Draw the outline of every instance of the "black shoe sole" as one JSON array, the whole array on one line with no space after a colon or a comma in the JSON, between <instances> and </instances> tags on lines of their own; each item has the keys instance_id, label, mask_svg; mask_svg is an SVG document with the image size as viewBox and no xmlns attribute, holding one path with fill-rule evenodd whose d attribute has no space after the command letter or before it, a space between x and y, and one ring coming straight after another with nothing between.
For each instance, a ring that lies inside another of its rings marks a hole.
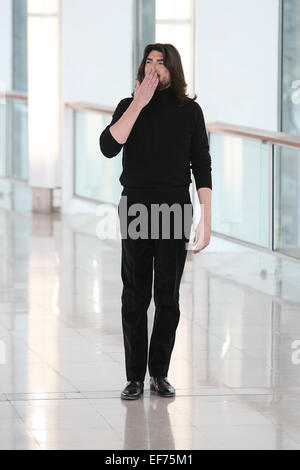
<instances>
[{"instance_id":1,"label":"black shoe sole","mask_svg":"<svg viewBox=\"0 0 300 470\"><path fill-rule=\"evenodd\" d=\"M126 400L135 400L141 398L143 395L143 391L141 394L137 396L123 395L121 393L121 399Z\"/></svg>"}]
</instances>

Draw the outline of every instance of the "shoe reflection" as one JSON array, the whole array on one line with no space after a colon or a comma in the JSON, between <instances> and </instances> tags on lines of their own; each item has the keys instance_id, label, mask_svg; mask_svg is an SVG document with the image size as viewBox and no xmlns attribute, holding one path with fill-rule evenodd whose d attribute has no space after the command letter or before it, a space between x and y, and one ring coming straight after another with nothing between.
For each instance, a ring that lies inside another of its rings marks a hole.
<instances>
[{"instance_id":1,"label":"shoe reflection","mask_svg":"<svg viewBox=\"0 0 300 470\"><path fill-rule=\"evenodd\" d=\"M124 449L140 450L175 449L175 443L172 431L169 413L168 406L175 401L175 397L162 397L151 394L149 398L144 396L138 400L128 401L122 400L122 404L126 407L126 414L124 434Z\"/></svg>"}]
</instances>

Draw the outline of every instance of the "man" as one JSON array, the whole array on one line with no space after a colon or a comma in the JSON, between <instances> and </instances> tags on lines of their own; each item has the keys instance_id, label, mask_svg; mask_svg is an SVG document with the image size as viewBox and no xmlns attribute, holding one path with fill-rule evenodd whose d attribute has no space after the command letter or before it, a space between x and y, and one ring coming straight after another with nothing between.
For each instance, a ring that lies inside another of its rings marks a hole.
<instances>
[{"instance_id":1,"label":"man","mask_svg":"<svg viewBox=\"0 0 300 470\"><path fill-rule=\"evenodd\" d=\"M186 85L180 56L174 45L155 43L145 47L143 58L138 70L136 87L131 98L122 99L117 106L110 123L103 131L99 140L101 151L106 158L117 156L123 146L123 171L119 179L124 188L118 208L119 217L123 216L123 197L127 200L128 206L132 208L137 204L142 204L148 209L149 233L155 224L152 214L152 206L159 204L163 205L192 206L189 191L191 181L190 172L192 168L201 207L201 219L196 228L194 240L196 247L193 253L197 253L209 244L211 232L211 160L203 113L198 103L186 95ZM159 236L144 238L129 237L127 232L133 217L131 213L122 230L122 263L121 274L123 283L122 300L122 317L127 383L121 394L121 399L137 399L143 395L148 352L147 312L152 296L152 280L154 267L154 289L155 315L149 351L150 390L163 397L174 396L176 391L169 381L167 375L180 315L179 304L179 288L186 258L186 242L190 239L186 232L179 238L174 237L175 222L171 222L172 235L168 239L161 236L160 220L158 226ZM192 219L188 218L180 225L190 228Z\"/></svg>"}]
</instances>

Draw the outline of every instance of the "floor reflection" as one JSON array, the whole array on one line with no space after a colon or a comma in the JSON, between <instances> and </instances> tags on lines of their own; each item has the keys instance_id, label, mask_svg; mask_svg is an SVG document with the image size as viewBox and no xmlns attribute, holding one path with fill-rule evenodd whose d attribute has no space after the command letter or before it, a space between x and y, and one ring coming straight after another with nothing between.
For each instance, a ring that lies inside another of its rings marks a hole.
<instances>
[{"instance_id":1,"label":"floor reflection","mask_svg":"<svg viewBox=\"0 0 300 470\"><path fill-rule=\"evenodd\" d=\"M181 317L169 371L169 380L176 389L176 398L158 397L150 393L147 373L144 399L128 403L119 399L126 382L120 311L122 287L120 277L121 251L117 240L99 240L96 236L97 218L93 214L70 216L41 216L0 210L0 448L139 448L152 449L233 448L300 448L300 296L298 286L300 265L213 237L207 249L199 255L188 254L180 292ZM152 327L154 306L152 301L148 311L149 337Z\"/></svg>"},{"instance_id":2,"label":"floor reflection","mask_svg":"<svg viewBox=\"0 0 300 470\"><path fill-rule=\"evenodd\" d=\"M128 402L123 403L126 408L126 418L124 432L124 448L155 449L159 449L163 443L165 449L175 449L175 442L172 431L168 407L175 399L175 397L159 397L151 394L149 402L146 405L144 399L140 400L139 412L137 417L136 407L134 403Z\"/></svg>"}]
</instances>

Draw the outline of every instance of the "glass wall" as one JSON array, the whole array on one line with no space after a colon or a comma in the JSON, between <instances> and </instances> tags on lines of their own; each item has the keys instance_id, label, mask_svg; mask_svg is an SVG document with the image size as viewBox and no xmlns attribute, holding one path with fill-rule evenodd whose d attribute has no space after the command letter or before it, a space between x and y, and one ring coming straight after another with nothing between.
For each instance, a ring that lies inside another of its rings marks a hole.
<instances>
[{"instance_id":1,"label":"glass wall","mask_svg":"<svg viewBox=\"0 0 300 470\"><path fill-rule=\"evenodd\" d=\"M99 145L95 135L99 135L99 130L104 128L111 122L111 115L107 113L103 113L90 111L75 111L74 136L75 173L74 188L76 196L92 199L96 201L118 204L122 189L119 179L122 171L122 160L121 155L122 151L116 156L110 159L103 156L99 155Z\"/></svg>"},{"instance_id":2,"label":"glass wall","mask_svg":"<svg viewBox=\"0 0 300 470\"><path fill-rule=\"evenodd\" d=\"M7 99L8 113L8 160L7 177L24 180L28 180L28 163L29 159L28 152L28 132L27 128L28 116L28 110L27 101L15 99Z\"/></svg>"},{"instance_id":3,"label":"glass wall","mask_svg":"<svg viewBox=\"0 0 300 470\"><path fill-rule=\"evenodd\" d=\"M4 98L0 96L0 177L4 177L5 175L5 160L6 150L5 146L6 140L6 119L5 115L6 111L5 100Z\"/></svg>"},{"instance_id":4,"label":"glass wall","mask_svg":"<svg viewBox=\"0 0 300 470\"><path fill-rule=\"evenodd\" d=\"M12 31L13 29L13 41L12 70L13 74L12 85L14 91L27 92L27 0L13 0L12 4L13 12L12 16L13 20Z\"/></svg>"},{"instance_id":5,"label":"glass wall","mask_svg":"<svg viewBox=\"0 0 300 470\"><path fill-rule=\"evenodd\" d=\"M274 153L274 169L275 173L274 178L274 220L275 226L274 249L286 254L300 259L300 149L279 146L275 146Z\"/></svg>"},{"instance_id":6,"label":"glass wall","mask_svg":"<svg viewBox=\"0 0 300 470\"><path fill-rule=\"evenodd\" d=\"M282 120L281 131L296 135L300 135L300 4L299 0L284 0L282 3Z\"/></svg>"},{"instance_id":7,"label":"glass wall","mask_svg":"<svg viewBox=\"0 0 300 470\"><path fill-rule=\"evenodd\" d=\"M7 96L0 97L0 178L9 178L24 181L28 181L28 164L29 160L28 151L28 108L26 96L27 89L27 0L12 0L12 84L13 92L17 91L21 94L20 98L13 98L9 92ZM25 96L21 96L23 92ZM24 191L21 187L20 191Z\"/></svg>"},{"instance_id":8,"label":"glass wall","mask_svg":"<svg viewBox=\"0 0 300 470\"><path fill-rule=\"evenodd\" d=\"M145 46L155 42L155 0L133 0L133 22L134 26L133 33L133 57L132 68L133 66L132 75L133 81L132 85L134 90L136 82L136 78L138 67L142 59Z\"/></svg>"},{"instance_id":9,"label":"glass wall","mask_svg":"<svg viewBox=\"0 0 300 470\"><path fill-rule=\"evenodd\" d=\"M133 4L134 26L133 46L134 50L133 57L133 87L134 89L137 69L141 61L145 45L157 42L164 43L172 43L178 50L181 56L186 80L188 86L187 90L190 95L194 93L195 60L194 39L194 33L195 29L194 24L196 0L135 0Z\"/></svg>"},{"instance_id":10,"label":"glass wall","mask_svg":"<svg viewBox=\"0 0 300 470\"><path fill-rule=\"evenodd\" d=\"M270 147L268 143L224 134L210 133L210 150L213 157L213 181L212 204L212 229L216 232L265 247L269 247L269 205L270 201L269 170Z\"/></svg>"},{"instance_id":11,"label":"glass wall","mask_svg":"<svg viewBox=\"0 0 300 470\"><path fill-rule=\"evenodd\" d=\"M291 147L219 133L210 133L210 148L214 161L213 168L212 217L212 228L214 232L231 237L279 252L300 260L300 148Z\"/></svg>"},{"instance_id":12,"label":"glass wall","mask_svg":"<svg viewBox=\"0 0 300 470\"><path fill-rule=\"evenodd\" d=\"M28 181L28 164L29 160L28 151L28 107L26 99L17 98L3 97L0 102L0 177L5 178L10 178L24 181Z\"/></svg>"},{"instance_id":13,"label":"glass wall","mask_svg":"<svg viewBox=\"0 0 300 470\"><path fill-rule=\"evenodd\" d=\"M187 91L191 96L194 92L194 64L195 60L194 45L194 26L193 22L194 16L194 0L156 0L155 23L156 21L155 41L163 43L171 43L177 48L181 56L186 82L188 84Z\"/></svg>"},{"instance_id":14,"label":"glass wall","mask_svg":"<svg viewBox=\"0 0 300 470\"><path fill-rule=\"evenodd\" d=\"M300 190L300 153L299 149L275 146L274 162L275 166L275 206L274 221L275 225L274 242L274 249L300 259L300 230L299 226L300 206L299 194ZM299 136L300 132L300 2L296 0L285 0L281 2L282 16L282 79L281 102L281 131Z\"/></svg>"}]
</instances>

